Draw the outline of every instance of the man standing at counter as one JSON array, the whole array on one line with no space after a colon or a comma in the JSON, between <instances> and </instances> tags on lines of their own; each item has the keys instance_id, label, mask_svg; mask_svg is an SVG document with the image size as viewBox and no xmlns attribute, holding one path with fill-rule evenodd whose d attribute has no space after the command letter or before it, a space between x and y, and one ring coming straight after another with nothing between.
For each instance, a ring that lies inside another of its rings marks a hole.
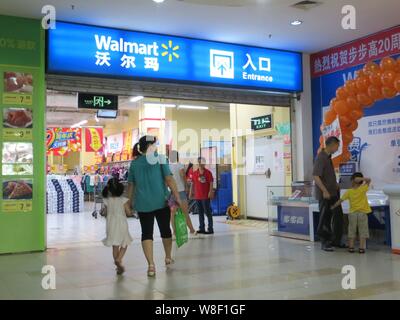
<instances>
[{"instance_id":1,"label":"man standing at counter","mask_svg":"<svg viewBox=\"0 0 400 320\"><path fill-rule=\"evenodd\" d=\"M333 163L331 157L338 150L340 142L337 137L332 136L325 140L325 147L317 156L314 163L313 173L315 184L315 193L316 197L319 202L320 218L317 233L321 240L322 244L322 249L326 251L334 251L333 246L340 247L344 247L341 242L343 231L343 213L340 206L333 211L330 208L340 199L340 190L337 182Z\"/></svg>"}]
</instances>

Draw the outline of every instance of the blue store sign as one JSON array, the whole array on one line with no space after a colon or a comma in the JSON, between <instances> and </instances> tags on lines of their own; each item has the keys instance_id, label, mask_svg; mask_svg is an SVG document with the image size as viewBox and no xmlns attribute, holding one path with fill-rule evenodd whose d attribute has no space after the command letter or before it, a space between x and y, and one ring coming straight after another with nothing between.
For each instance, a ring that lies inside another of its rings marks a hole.
<instances>
[{"instance_id":1,"label":"blue store sign","mask_svg":"<svg viewBox=\"0 0 400 320\"><path fill-rule=\"evenodd\" d=\"M306 207L282 206L278 206L278 231L283 232L299 234L305 235L309 235L310 231L309 230L310 226L309 215L309 209Z\"/></svg>"},{"instance_id":2,"label":"blue store sign","mask_svg":"<svg viewBox=\"0 0 400 320\"><path fill-rule=\"evenodd\" d=\"M127 78L134 80L142 80L184 83L262 90L272 90L302 92L302 57L300 53L245 46L170 36L83 25L61 22L57 22L56 28L48 31L48 60L47 72L52 73Z\"/></svg>"}]
</instances>

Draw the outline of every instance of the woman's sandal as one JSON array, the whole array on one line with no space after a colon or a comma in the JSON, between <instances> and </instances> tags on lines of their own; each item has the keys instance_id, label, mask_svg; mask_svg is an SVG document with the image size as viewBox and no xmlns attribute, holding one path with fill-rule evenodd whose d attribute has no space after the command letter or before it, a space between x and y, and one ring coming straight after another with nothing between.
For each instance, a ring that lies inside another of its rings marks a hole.
<instances>
[{"instance_id":1,"label":"woman's sandal","mask_svg":"<svg viewBox=\"0 0 400 320\"><path fill-rule=\"evenodd\" d=\"M360 247L359 252L361 254L365 254L366 250L365 252L365 249L361 249Z\"/></svg>"},{"instance_id":2,"label":"woman's sandal","mask_svg":"<svg viewBox=\"0 0 400 320\"><path fill-rule=\"evenodd\" d=\"M155 277L156 272L155 267L155 265L149 265L148 267L147 276L150 277Z\"/></svg>"},{"instance_id":3,"label":"woman's sandal","mask_svg":"<svg viewBox=\"0 0 400 320\"><path fill-rule=\"evenodd\" d=\"M353 253L355 252L355 249L353 248L348 248L348 252Z\"/></svg>"},{"instance_id":4,"label":"woman's sandal","mask_svg":"<svg viewBox=\"0 0 400 320\"><path fill-rule=\"evenodd\" d=\"M174 260L170 258L166 258L165 261L165 265L168 265L166 266L173 264L175 261Z\"/></svg>"}]
</instances>

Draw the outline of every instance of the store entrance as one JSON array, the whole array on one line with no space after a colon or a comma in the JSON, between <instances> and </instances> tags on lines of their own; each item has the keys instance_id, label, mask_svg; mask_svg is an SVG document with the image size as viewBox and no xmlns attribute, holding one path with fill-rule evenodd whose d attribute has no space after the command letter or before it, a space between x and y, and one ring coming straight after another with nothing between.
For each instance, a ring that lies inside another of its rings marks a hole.
<instances>
[{"instance_id":1,"label":"store entrance","mask_svg":"<svg viewBox=\"0 0 400 320\"><path fill-rule=\"evenodd\" d=\"M230 104L212 102L149 98L138 96L119 96L117 118L102 118L98 116L97 110L77 108L77 92L48 91L47 102L47 243L49 248L59 248L90 245L99 245L105 234L105 219L99 215L101 204L101 192L109 177L116 176L127 186L128 169L132 158L132 148L141 136L147 134L157 136L160 142L159 152L167 155L172 150L179 150L180 162L187 168L191 162L196 170L198 156L206 157L208 167L215 177L216 197L212 203L213 215L224 216L228 207L232 202L231 149L232 141L230 127ZM140 238L140 222L134 217L128 220L133 236ZM193 222L197 227L197 217ZM195 206L191 212L196 213Z\"/></svg>"}]
</instances>

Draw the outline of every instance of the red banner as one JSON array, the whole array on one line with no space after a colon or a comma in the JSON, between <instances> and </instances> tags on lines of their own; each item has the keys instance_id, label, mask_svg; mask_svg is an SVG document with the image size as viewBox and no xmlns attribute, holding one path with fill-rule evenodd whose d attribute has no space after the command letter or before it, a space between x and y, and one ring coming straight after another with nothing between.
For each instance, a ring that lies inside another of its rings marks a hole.
<instances>
[{"instance_id":1,"label":"red banner","mask_svg":"<svg viewBox=\"0 0 400 320\"><path fill-rule=\"evenodd\" d=\"M75 129L67 128L48 128L46 132L47 154L53 154L57 156L65 156L69 152L81 152L81 138L82 132L80 128L73 128Z\"/></svg>"},{"instance_id":2,"label":"red banner","mask_svg":"<svg viewBox=\"0 0 400 320\"><path fill-rule=\"evenodd\" d=\"M317 77L366 63L372 60L378 60L384 57L400 53L400 26L395 27L361 39L350 42L346 44L313 54L312 54L310 59L311 65L311 77Z\"/></svg>"},{"instance_id":3,"label":"red banner","mask_svg":"<svg viewBox=\"0 0 400 320\"><path fill-rule=\"evenodd\" d=\"M86 128L85 130L86 152L102 152L103 150L103 129L101 128Z\"/></svg>"}]
</instances>

